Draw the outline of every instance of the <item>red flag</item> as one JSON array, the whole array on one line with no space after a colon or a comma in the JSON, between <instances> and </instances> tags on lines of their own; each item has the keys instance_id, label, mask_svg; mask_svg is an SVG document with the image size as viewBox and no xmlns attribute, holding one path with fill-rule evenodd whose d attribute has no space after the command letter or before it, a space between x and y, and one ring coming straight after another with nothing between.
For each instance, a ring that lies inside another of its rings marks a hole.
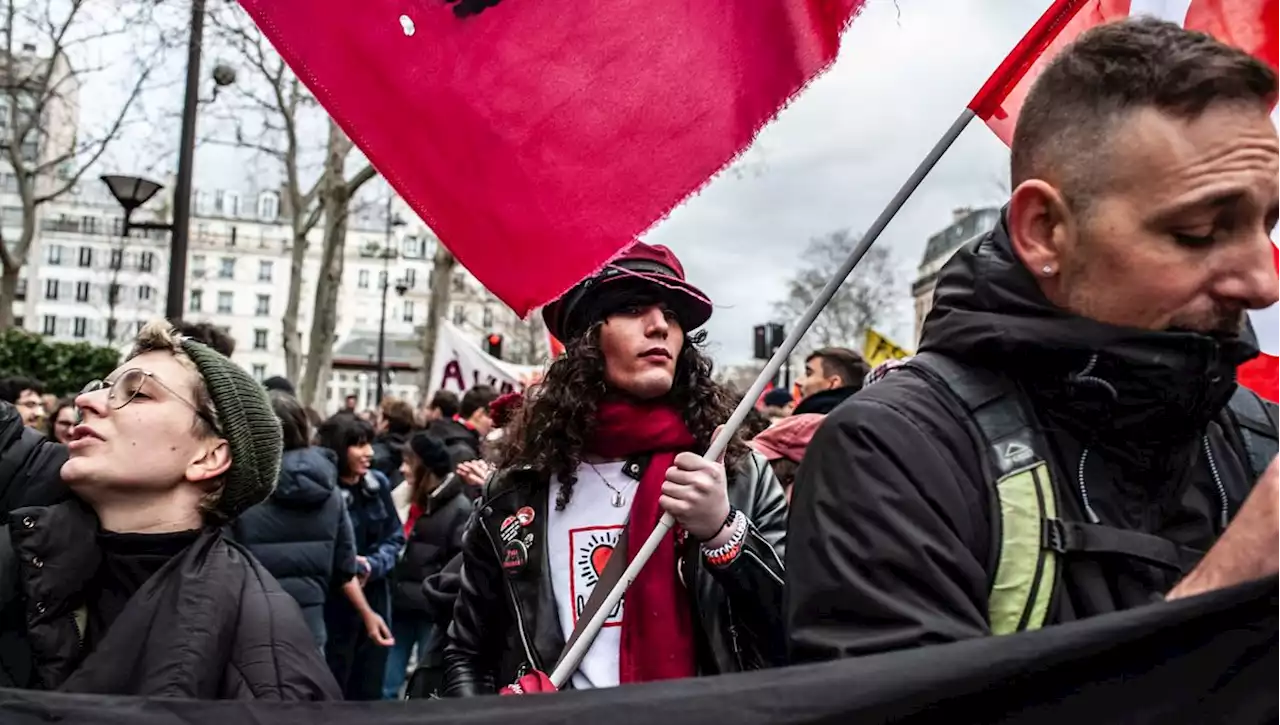
<instances>
[{"instance_id":1,"label":"red flag","mask_svg":"<svg viewBox=\"0 0 1280 725\"><path fill-rule=\"evenodd\" d=\"M1280 0L1191 0L1179 3L1162 0L1056 0L1010 54L973 99L969 107L1007 144L1011 143L1017 113L1028 91L1043 68L1063 48L1089 28L1140 13L1154 16L1206 33L1249 52L1273 67L1277 67L1278 44L1277 17L1280 12ZM1015 68L1015 72L1006 76L1008 68Z\"/></svg>"},{"instance_id":2,"label":"red flag","mask_svg":"<svg viewBox=\"0 0 1280 725\"><path fill-rule=\"evenodd\" d=\"M470 272L520 315L555 298L605 264L739 154L783 105L836 58L841 34L865 0L757 0L730 2L671 0L467 0L453 4L438 0L244 0L240 2L294 71L376 167Z\"/></svg>"}]
</instances>

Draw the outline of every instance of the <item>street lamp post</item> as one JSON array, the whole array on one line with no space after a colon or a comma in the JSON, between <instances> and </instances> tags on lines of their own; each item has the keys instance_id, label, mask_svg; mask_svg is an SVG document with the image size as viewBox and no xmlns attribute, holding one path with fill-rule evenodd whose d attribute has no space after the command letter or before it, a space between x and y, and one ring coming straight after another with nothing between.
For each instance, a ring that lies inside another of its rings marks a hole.
<instances>
[{"instance_id":1,"label":"street lamp post","mask_svg":"<svg viewBox=\"0 0 1280 725\"><path fill-rule=\"evenodd\" d=\"M166 317L173 322L181 321L184 304L185 277L189 242L190 213L194 157L196 114L201 101L199 97L199 80L205 9L205 0L193 0L177 171L174 192L172 223L151 222L131 223L131 214L163 187L159 184L142 178L122 175L105 175L101 177L125 211L123 234L126 238L132 229L152 229L169 231L171 235L169 274L166 297ZM236 75L234 68L219 63L212 71L215 99L218 89L234 83Z\"/></svg>"},{"instance_id":2,"label":"street lamp post","mask_svg":"<svg viewBox=\"0 0 1280 725\"><path fill-rule=\"evenodd\" d=\"M391 243L394 228L406 224L403 220L393 213L393 203L394 197L390 196L387 203L385 240L381 251L383 266L381 277L381 309L377 347L377 375L375 389L375 405L380 405L383 397L385 370L385 349L387 298L390 285L389 268L389 260L396 255ZM402 295L408 290L407 286L401 280L396 286L398 294Z\"/></svg>"}]
</instances>

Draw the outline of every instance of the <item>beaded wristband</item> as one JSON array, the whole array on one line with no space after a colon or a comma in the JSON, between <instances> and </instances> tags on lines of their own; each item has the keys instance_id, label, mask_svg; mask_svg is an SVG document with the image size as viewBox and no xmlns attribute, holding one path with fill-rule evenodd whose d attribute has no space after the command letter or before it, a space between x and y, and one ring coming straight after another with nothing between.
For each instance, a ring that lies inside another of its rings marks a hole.
<instances>
[{"instance_id":1,"label":"beaded wristband","mask_svg":"<svg viewBox=\"0 0 1280 725\"><path fill-rule=\"evenodd\" d=\"M714 549L709 549L704 545L702 549L702 553L709 563L715 566L726 566L737 558L741 550L748 529L746 516L740 511L735 511L733 524L734 530L728 542L721 546Z\"/></svg>"}]
</instances>

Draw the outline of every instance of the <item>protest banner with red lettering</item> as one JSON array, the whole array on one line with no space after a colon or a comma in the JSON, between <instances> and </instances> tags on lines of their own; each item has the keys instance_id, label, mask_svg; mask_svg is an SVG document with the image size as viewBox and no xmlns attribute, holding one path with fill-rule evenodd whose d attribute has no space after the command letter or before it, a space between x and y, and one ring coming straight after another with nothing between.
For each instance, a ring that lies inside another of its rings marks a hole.
<instances>
[{"instance_id":1,"label":"protest banner with red lettering","mask_svg":"<svg viewBox=\"0 0 1280 725\"><path fill-rule=\"evenodd\" d=\"M498 393L519 392L540 379L542 371L541 366L518 365L501 360L486 353L455 326L442 319L438 331L429 394L442 389L460 394L477 385L487 385L494 388Z\"/></svg>"}]
</instances>

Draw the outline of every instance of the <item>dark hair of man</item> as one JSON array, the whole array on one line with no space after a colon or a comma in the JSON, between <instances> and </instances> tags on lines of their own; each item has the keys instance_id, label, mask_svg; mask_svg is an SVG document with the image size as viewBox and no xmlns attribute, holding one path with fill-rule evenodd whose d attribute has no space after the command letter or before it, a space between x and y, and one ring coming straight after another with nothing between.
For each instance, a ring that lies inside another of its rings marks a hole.
<instances>
[{"instance_id":1,"label":"dark hair of man","mask_svg":"<svg viewBox=\"0 0 1280 725\"><path fill-rule=\"evenodd\" d=\"M409 403L401 399L393 397L385 397L379 405L380 412L383 418L387 423L388 432L399 434L408 434L412 432L415 426L415 412Z\"/></svg>"},{"instance_id":2,"label":"dark hair of man","mask_svg":"<svg viewBox=\"0 0 1280 725\"><path fill-rule=\"evenodd\" d=\"M196 323L184 321L180 321L172 324L175 331L184 336L193 339L210 347L224 356L230 358L234 352L236 344L234 338L220 328L208 322L202 322Z\"/></svg>"},{"instance_id":3,"label":"dark hair of man","mask_svg":"<svg viewBox=\"0 0 1280 725\"><path fill-rule=\"evenodd\" d=\"M335 452L338 458L338 467L340 478L352 475L348 464L348 449L372 442L374 438L374 430L369 423L351 413L343 411L335 414L323 422L318 428L318 444Z\"/></svg>"},{"instance_id":4,"label":"dark hair of man","mask_svg":"<svg viewBox=\"0 0 1280 725\"><path fill-rule=\"evenodd\" d=\"M499 468L529 466L545 476L554 475L563 483L555 506L561 511L571 498L576 472L595 423L597 405L607 393L604 355L599 343L602 323L598 322L567 345L564 353L552 362L542 380L526 392L526 400L507 429L499 455ZM728 421L736 402L726 390L712 379L712 360L700 349L705 339L705 331L687 334L677 360L673 386L666 398L681 412L699 452L709 447L716 427ZM726 453L726 466L732 468L748 450L739 435L735 435Z\"/></svg>"},{"instance_id":5,"label":"dark hair of man","mask_svg":"<svg viewBox=\"0 0 1280 725\"><path fill-rule=\"evenodd\" d=\"M470 418L478 411L486 408L498 397L498 393L492 387L485 385L477 385L468 390L463 396L459 408L459 415L464 421Z\"/></svg>"},{"instance_id":6,"label":"dark hair of man","mask_svg":"<svg viewBox=\"0 0 1280 725\"><path fill-rule=\"evenodd\" d=\"M817 358L822 368L822 372L825 377L836 376L840 377L844 387L852 387L856 390L861 389L865 376L871 370L861 355L851 349L836 347L828 347L816 350L806 358L806 364Z\"/></svg>"},{"instance_id":7,"label":"dark hair of man","mask_svg":"<svg viewBox=\"0 0 1280 725\"><path fill-rule=\"evenodd\" d=\"M1252 106L1267 114L1277 91L1277 74L1261 61L1206 34L1183 29L1175 24L1146 17L1102 25L1085 32L1051 61L1029 91L1018 117L1011 147L1011 178L1014 188L1028 179L1043 179L1060 190L1075 213L1086 213L1093 198L1109 183L1106 158L1115 126L1141 109L1154 109L1181 120L1193 120L1212 106L1226 103Z\"/></svg>"},{"instance_id":8,"label":"dark hair of man","mask_svg":"<svg viewBox=\"0 0 1280 725\"><path fill-rule=\"evenodd\" d=\"M15 404L23 391L29 390L39 395L44 394L44 385L38 380L24 376L8 376L0 379L0 400Z\"/></svg>"},{"instance_id":9,"label":"dark hair of man","mask_svg":"<svg viewBox=\"0 0 1280 725\"><path fill-rule=\"evenodd\" d=\"M283 449L286 451L309 447L311 439L311 426L305 407L293 396L278 390L274 390L268 393L273 411L281 423L283 436Z\"/></svg>"},{"instance_id":10,"label":"dark hair of man","mask_svg":"<svg viewBox=\"0 0 1280 725\"><path fill-rule=\"evenodd\" d=\"M439 390L433 396L429 404L429 408L438 410L443 418L450 419L459 414L459 400L457 395L451 391L445 390Z\"/></svg>"}]
</instances>

